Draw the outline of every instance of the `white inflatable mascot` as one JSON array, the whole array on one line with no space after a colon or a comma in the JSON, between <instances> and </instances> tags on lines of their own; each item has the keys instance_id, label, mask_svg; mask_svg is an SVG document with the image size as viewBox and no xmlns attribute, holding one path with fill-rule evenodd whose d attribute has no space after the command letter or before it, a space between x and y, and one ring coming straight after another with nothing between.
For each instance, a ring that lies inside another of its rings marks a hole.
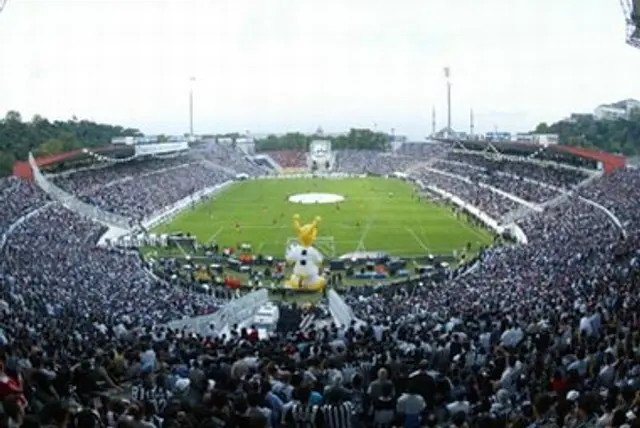
<instances>
[{"instance_id":1,"label":"white inflatable mascot","mask_svg":"<svg viewBox=\"0 0 640 428\"><path fill-rule=\"evenodd\" d=\"M298 239L299 243L287 248L286 261L294 264L293 274L284 286L289 289L303 291L323 291L325 284L325 279L320 273L323 256L317 249L312 246L316 239L318 230L317 227L320 221L320 217L316 217L312 223L301 225L300 220L300 216L296 214L293 218L293 223Z\"/></svg>"}]
</instances>

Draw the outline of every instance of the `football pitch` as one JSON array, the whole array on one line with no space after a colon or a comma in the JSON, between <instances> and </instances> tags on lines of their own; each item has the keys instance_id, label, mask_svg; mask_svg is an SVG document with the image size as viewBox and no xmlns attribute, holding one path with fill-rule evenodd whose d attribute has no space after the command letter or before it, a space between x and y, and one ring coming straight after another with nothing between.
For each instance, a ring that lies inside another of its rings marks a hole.
<instances>
[{"instance_id":1,"label":"football pitch","mask_svg":"<svg viewBox=\"0 0 640 428\"><path fill-rule=\"evenodd\" d=\"M472 252L494 241L489 231L471 225L465 218L455 216L450 207L419 199L412 185L396 179L370 178L344 179L340 180L316 178L310 179L255 180L235 183L214 198L198 204L154 229L154 233L190 233L203 245L217 244L221 247L236 247L241 244L250 244L254 253L282 257L288 242L295 237L292 221L293 214L300 214L302 224L312 221L317 215L321 217L318 236L330 244L335 256L356 252L385 252L395 256L450 255L454 252L467 252L467 244ZM336 203L294 203L289 201L289 196L322 193L342 196L344 201ZM319 243L318 247L326 252L324 245Z\"/></svg>"}]
</instances>

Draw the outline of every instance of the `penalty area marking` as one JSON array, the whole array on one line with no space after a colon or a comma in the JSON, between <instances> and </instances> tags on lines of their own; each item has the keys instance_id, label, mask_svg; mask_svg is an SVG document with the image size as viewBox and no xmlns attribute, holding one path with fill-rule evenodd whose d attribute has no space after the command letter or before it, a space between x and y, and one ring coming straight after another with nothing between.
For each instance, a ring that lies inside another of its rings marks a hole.
<instances>
[{"instance_id":1,"label":"penalty area marking","mask_svg":"<svg viewBox=\"0 0 640 428\"><path fill-rule=\"evenodd\" d=\"M407 231L415 240L425 251L430 251L429 247L427 247L424 243L417 235L414 230L407 226L405 228Z\"/></svg>"}]
</instances>

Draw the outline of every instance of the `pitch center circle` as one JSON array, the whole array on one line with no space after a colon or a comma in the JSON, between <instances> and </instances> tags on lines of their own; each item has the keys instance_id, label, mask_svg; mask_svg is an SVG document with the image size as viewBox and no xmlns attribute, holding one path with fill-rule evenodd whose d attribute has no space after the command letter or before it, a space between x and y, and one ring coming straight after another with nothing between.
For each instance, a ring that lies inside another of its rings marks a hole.
<instances>
[{"instance_id":1,"label":"pitch center circle","mask_svg":"<svg viewBox=\"0 0 640 428\"><path fill-rule=\"evenodd\" d=\"M344 197L338 194L326 193L304 193L302 194L296 194L289 196L288 201L292 203L303 204L325 204L338 203L344 201L345 199Z\"/></svg>"}]
</instances>

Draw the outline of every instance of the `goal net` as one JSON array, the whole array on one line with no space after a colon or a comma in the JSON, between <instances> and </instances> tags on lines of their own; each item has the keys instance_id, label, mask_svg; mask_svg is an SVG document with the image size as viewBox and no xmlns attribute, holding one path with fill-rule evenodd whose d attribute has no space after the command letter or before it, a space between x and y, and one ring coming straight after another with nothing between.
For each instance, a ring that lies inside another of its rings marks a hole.
<instances>
[{"instance_id":1,"label":"goal net","mask_svg":"<svg viewBox=\"0 0 640 428\"><path fill-rule=\"evenodd\" d=\"M332 258L336 256L335 243L334 237L318 237L314 243L313 246L319 251L327 258ZM298 238L292 237L287 240L285 251L291 246L299 244Z\"/></svg>"}]
</instances>

